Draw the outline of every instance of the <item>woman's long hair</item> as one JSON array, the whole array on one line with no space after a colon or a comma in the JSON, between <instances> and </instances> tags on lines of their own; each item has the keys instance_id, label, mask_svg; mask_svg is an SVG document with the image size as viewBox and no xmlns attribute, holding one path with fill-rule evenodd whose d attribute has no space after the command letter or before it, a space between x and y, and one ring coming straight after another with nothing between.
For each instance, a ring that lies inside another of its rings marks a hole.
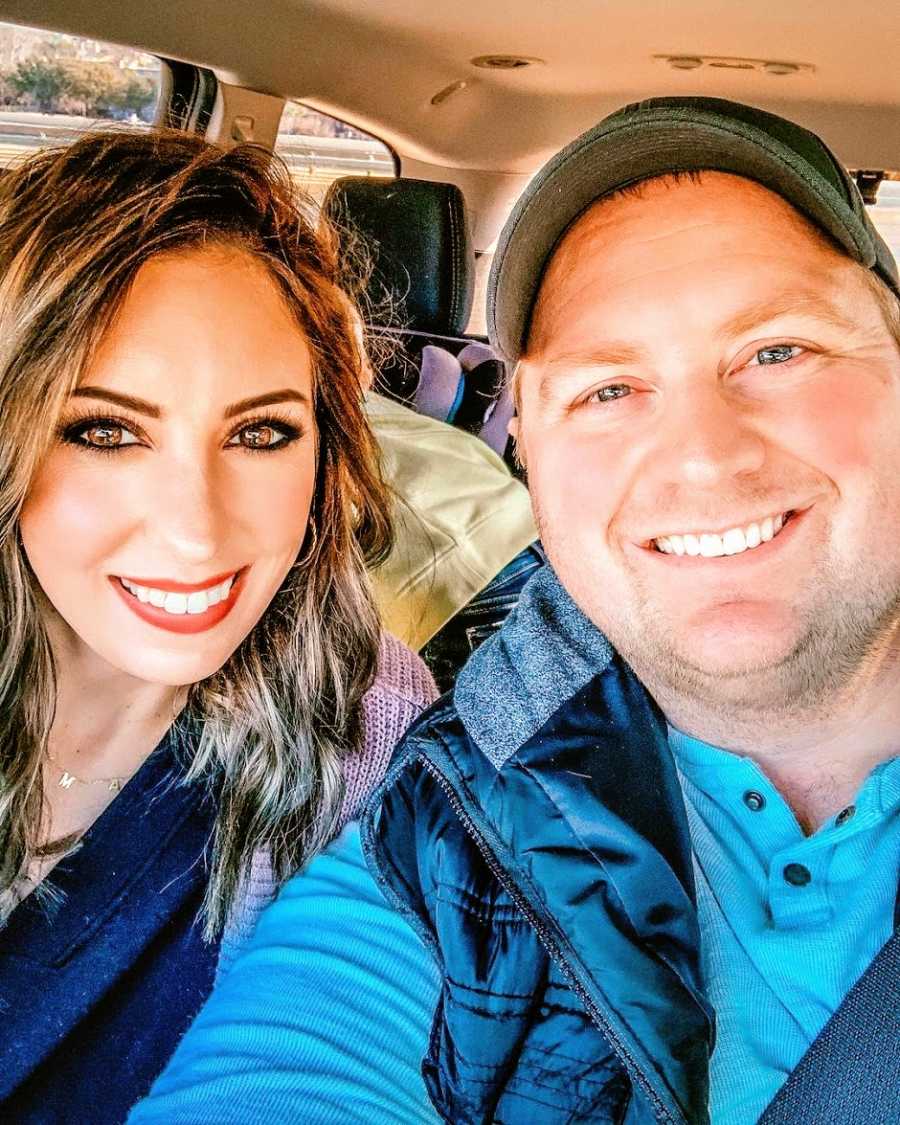
<instances>
[{"instance_id":1,"label":"woman's long hair","mask_svg":"<svg viewBox=\"0 0 900 1125\"><path fill-rule=\"evenodd\" d=\"M227 151L184 133L117 130L85 136L67 148L40 152L0 178L0 847L0 897L7 897L34 855L43 814L42 773L56 702L54 659L38 609L35 580L23 552L17 522L30 485L55 433L60 415L142 265L155 255L220 245L242 249L267 266L309 343L313 358L318 461L310 531L297 561L261 619L219 672L190 688L180 727L191 731L189 777L214 783L219 800L205 906L206 934L211 937L225 922L256 848L268 848L277 878L284 878L329 840L337 824L343 795L342 758L359 743L362 699L375 674L379 627L365 568L387 555L391 537L387 491L380 476L377 449L362 410L362 364L353 307L339 286L335 238L319 225L312 202L297 193L283 164L264 149L244 144Z\"/></svg>"}]
</instances>

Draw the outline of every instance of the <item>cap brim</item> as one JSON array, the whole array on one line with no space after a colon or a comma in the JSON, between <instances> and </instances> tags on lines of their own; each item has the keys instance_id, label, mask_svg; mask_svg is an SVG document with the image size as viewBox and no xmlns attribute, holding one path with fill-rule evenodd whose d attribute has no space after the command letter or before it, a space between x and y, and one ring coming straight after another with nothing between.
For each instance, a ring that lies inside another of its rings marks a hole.
<instances>
[{"instance_id":1,"label":"cap brim","mask_svg":"<svg viewBox=\"0 0 900 1125\"><path fill-rule=\"evenodd\" d=\"M488 329L493 347L508 361L516 361L524 349L531 312L547 261L560 238L576 218L595 201L633 183L670 172L716 170L747 177L776 192L823 229L852 257L870 269L883 261L877 243L861 218L854 212L852 191L845 198L793 150L754 126L709 113L655 108L620 118L608 119L564 150L539 173L511 213L495 254L488 286ZM896 288L896 268L887 247L883 247L887 262L894 268L893 284Z\"/></svg>"}]
</instances>

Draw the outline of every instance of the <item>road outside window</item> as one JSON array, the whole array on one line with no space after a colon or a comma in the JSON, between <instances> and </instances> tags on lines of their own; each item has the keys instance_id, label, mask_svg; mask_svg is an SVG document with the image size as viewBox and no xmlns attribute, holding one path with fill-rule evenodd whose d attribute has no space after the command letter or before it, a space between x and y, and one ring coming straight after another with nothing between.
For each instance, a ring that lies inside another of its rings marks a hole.
<instances>
[{"instance_id":1,"label":"road outside window","mask_svg":"<svg viewBox=\"0 0 900 1125\"><path fill-rule=\"evenodd\" d=\"M885 178L879 186L876 204L868 208L870 216L877 229L891 249L896 259L900 262L900 172L888 173L891 178Z\"/></svg>"},{"instance_id":2,"label":"road outside window","mask_svg":"<svg viewBox=\"0 0 900 1125\"><path fill-rule=\"evenodd\" d=\"M276 144L276 152L285 160L296 182L320 203L331 182L342 176L368 176L391 179L397 174L393 155L384 143L333 117L296 102L288 102L283 113Z\"/></svg>"},{"instance_id":3,"label":"road outside window","mask_svg":"<svg viewBox=\"0 0 900 1125\"><path fill-rule=\"evenodd\" d=\"M0 23L0 166L4 167L37 148L74 139L81 131L108 122L150 125L155 117L160 85L160 63L157 58L134 50L69 35Z\"/></svg>"}]
</instances>

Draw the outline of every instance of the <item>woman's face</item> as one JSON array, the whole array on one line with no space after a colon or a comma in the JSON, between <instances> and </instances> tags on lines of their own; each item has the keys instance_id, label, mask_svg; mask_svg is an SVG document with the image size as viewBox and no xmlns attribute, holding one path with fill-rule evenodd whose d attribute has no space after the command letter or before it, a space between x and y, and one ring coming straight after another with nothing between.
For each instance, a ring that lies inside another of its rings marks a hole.
<instances>
[{"instance_id":1,"label":"woman's face","mask_svg":"<svg viewBox=\"0 0 900 1125\"><path fill-rule=\"evenodd\" d=\"M196 683L221 667L261 617L297 557L306 532L315 482L316 449L311 358L305 338L264 267L244 252L216 247L155 258L144 265L95 359L66 405L54 443L29 492L20 522L23 546L48 602L51 631L80 655L95 655L112 668L144 681L174 686Z\"/></svg>"}]
</instances>

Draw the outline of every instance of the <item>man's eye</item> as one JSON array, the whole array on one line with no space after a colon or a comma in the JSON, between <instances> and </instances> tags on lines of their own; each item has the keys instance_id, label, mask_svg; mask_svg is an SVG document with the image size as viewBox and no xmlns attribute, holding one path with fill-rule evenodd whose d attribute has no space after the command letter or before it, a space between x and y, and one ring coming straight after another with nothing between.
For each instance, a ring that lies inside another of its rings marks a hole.
<instances>
[{"instance_id":1,"label":"man's eye","mask_svg":"<svg viewBox=\"0 0 900 1125\"><path fill-rule=\"evenodd\" d=\"M252 423L243 427L234 434L227 444L232 447L241 446L249 450L260 451L272 450L284 446L299 436L295 429L284 424Z\"/></svg>"},{"instance_id":2,"label":"man's eye","mask_svg":"<svg viewBox=\"0 0 900 1125\"><path fill-rule=\"evenodd\" d=\"M590 403L605 403L617 400L626 397L631 394L632 389L630 386L622 384L612 384L599 388L591 393L586 401Z\"/></svg>"},{"instance_id":3,"label":"man's eye","mask_svg":"<svg viewBox=\"0 0 900 1125\"><path fill-rule=\"evenodd\" d=\"M784 363L796 357L803 349L796 345L777 344L757 350L749 365L768 365Z\"/></svg>"}]
</instances>

